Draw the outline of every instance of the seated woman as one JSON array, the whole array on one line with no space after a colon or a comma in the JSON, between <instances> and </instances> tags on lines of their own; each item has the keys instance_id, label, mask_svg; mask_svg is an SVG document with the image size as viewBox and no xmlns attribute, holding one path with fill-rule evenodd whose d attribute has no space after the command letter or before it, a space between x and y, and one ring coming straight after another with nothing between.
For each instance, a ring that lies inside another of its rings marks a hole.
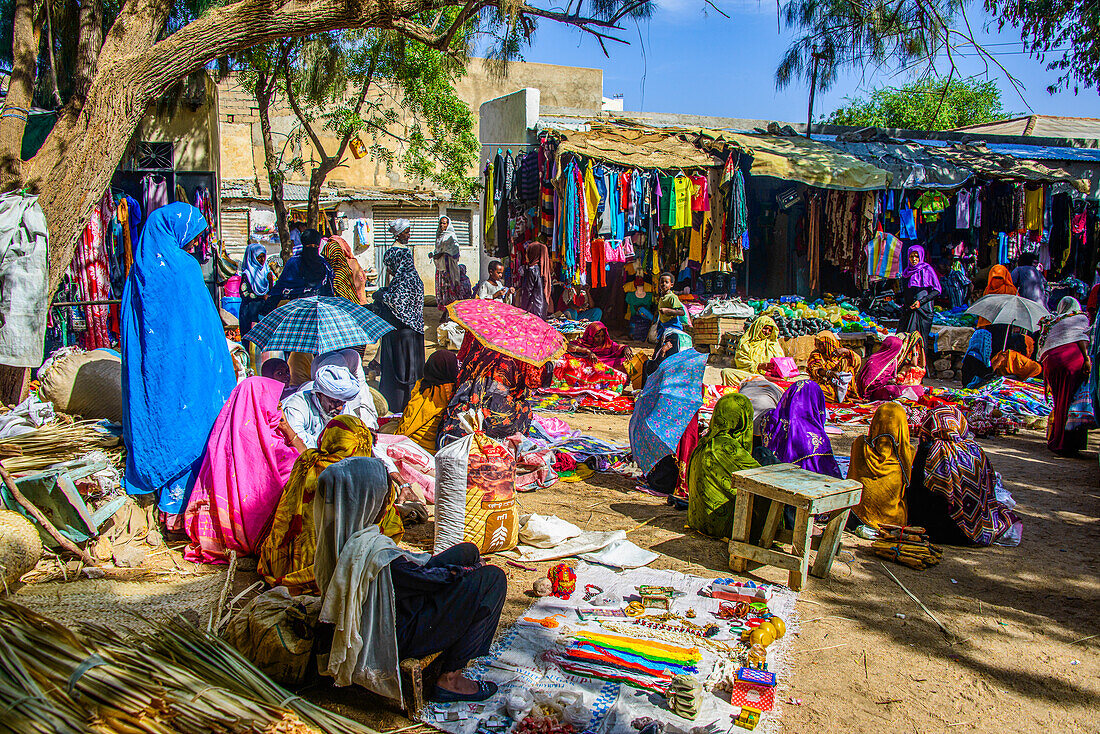
<instances>
[{"instance_id":1,"label":"seated woman","mask_svg":"<svg viewBox=\"0 0 1100 734\"><path fill-rule=\"evenodd\" d=\"M995 374L1012 377L1023 381L1042 374L1042 367L1040 363L1031 358L1034 353L1034 340L1017 327L1011 326L1005 343L1006 348L996 353L991 360L991 365Z\"/></svg>"},{"instance_id":2,"label":"seated woman","mask_svg":"<svg viewBox=\"0 0 1100 734\"><path fill-rule=\"evenodd\" d=\"M770 454L753 451L753 405L745 395L734 393L721 397L716 404L710 426L706 435L691 454L687 472L688 500L687 516L689 526L702 533L717 538L729 538L732 527L736 492L732 487L731 473L776 462ZM766 502L754 503L753 526L762 525L764 516L757 517L757 509L767 512Z\"/></svg>"},{"instance_id":3,"label":"seated woman","mask_svg":"<svg viewBox=\"0 0 1100 734\"><path fill-rule=\"evenodd\" d=\"M783 389L769 380L759 375L753 375L741 382L738 392L749 400L753 409L753 437L761 437L763 417L769 412L776 408L783 394Z\"/></svg>"},{"instance_id":4,"label":"seated woman","mask_svg":"<svg viewBox=\"0 0 1100 734\"><path fill-rule=\"evenodd\" d=\"M602 309L596 307L592 299L590 289L585 285L576 285L565 283L560 283L553 286L551 298L552 303L551 312L551 317L559 317L574 320L585 320L597 322L601 319L603 314Z\"/></svg>"},{"instance_id":5,"label":"seated woman","mask_svg":"<svg viewBox=\"0 0 1100 734\"><path fill-rule=\"evenodd\" d=\"M734 368L744 373L738 376L742 379L752 373L763 374L773 358L781 358L785 356L778 338L778 329L775 322L770 316L762 315L755 319L742 336L734 356Z\"/></svg>"},{"instance_id":6,"label":"seated woman","mask_svg":"<svg viewBox=\"0 0 1100 734\"><path fill-rule=\"evenodd\" d=\"M777 407L765 420L763 431L768 449L783 463L793 463L804 469L841 479L842 475L832 450L831 442L824 429L827 418L824 396L819 385L811 380L802 380L792 385L786 390Z\"/></svg>"},{"instance_id":7,"label":"seated woman","mask_svg":"<svg viewBox=\"0 0 1100 734\"><path fill-rule=\"evenodd\" d=\"M970 432L966 419L953 404L935 408L926 417L917 433L920 442L915 459L906 499L909 524L925 528L934 541L943 543L986 546L995 542L1006 545L1017 545L1022 537L1022 524L1016 514L997 500L995 490L996 476L989 458Z\"/></svg>"},{"instance_id":8,"label":"seated woman","mask_svg":"<svg viewBox=\"0 0 1100 734\"><path fill-rule=\"evenodd\" d=\"M644 389L649 377L654 374L662 362L669 357L682 351L694 348L692 338L687 334L676 328L669 328L664 332L660 341L654 350L654 354L643 366L640 388Z\"/></svg>"},{"instance_id":9,"label":"seated woman","mask_svg":"<svg viewBox=\"0 0 1100 734\"><path fill-rule=\"evenodd\" d=\"M407 436L427 451L435 453L437 432L443 417L443 413L455 392L459 369L458 357L453 353L445 349L437 349L426 361L424 375L416 384L402 417L395 430L396 434Z\"/></svg>"},{"instance_id":10,"label":"seated woman","mask_svg":"<svg viewBox=\"0 0 1100 734\"><path fill-rule=\"evenodd\" d=\"M270 522L270 526L261 545L257 570L271 586L286 585L292 594L315 593L317 589L314 579L315 532L314 527L314 499L319 475L327 467L349 457L370 457L373 449L373 437L362 421L354 416L342 415L330 420L321 435L317 448L304 451L294 465ZM381 525L388 536L399 538L403 532L403 525L391 501Z\"/></svg>"},{"instance_id":11,"label":"seated woman","mask_svg":"<svg viewBox=\"0 0 1100 734\"><path fill-rule=\"evenodd\" d=\"M569 345L568 357L585 360L589 367L600 367L599 372L604 373L609 370L613 370L626 376L634 387L640 387L643 374L643 367L648 357L641 353L635 354L630 347L616 343L610 339L606 326L601 321L588 324L583 335Z\"/></svg>"},{"instance_id":12,"label":"seated woman","mask_svg":"<svg viewBox=\"0 0 1100 734\"><path fill-rule=\"evenodd\" d=\"M884 339L879 350L868 358L855 381L863 398L869 400L892 400L903 397L915 400L922 396L926 390L920 383L924 375L924 350L923 341L919 333L913 332L905 336L892 335Z\"/></svg>"},{"instance_id":13,"label":"seated woman","mask_svg":"<svg viewBox=\"0 0 1100 734\"><path fill-rule=\"evenodd\" d=\"M835 403L849 401L859 398L858 384L854 384L854 378L861 368L861 359L853 350L841 346L838 338L833 331L822 331L816 335L813 350L808 357L807 370L810 377L820 385L827 401Z\"/></svg>"},{"instance_id":14,"label":"seated woman","mask_svg":"<svg viewBox=\"0 0 1100 734\"><path fill-rule=\"evenodd\" d=\"M853 445L847 478L860 481L863 485L861 501L854 509L854 515L865 525L877 529L883 524L908 525L905 493L909 482L914 456L910 438L906 412L898 403L886 402L876 410L866 436L857 437Z\"/></svg>"},{"instance_id":15,"label":"seated woman","mask_svg":"<svg viewBox=\"0 0 1100 734\"><path fill-rule=\"evenodd\" d=\"M994 375L991 363L992 347L992 334L986 329L975 329L968 344L967 351L964 356L961 371L961 383L964 388L974 388L988 380Z\"/></svg>"},{"instance_id":16,"label":"seated woman","mask_svg":"<svg viewBox=\"0 0 1100 734\"><path fill-rule=\"evenodd\" d=\"M331 642L320 641L318 660L322 673L333 677L338 687L356 683L380 695L400 700L399 660L440 653L441 673L431 697L436 702L483 701L498 691L494 683L472 681L461 674L469 661L487 654L496 631L507 592L506 574L498 567L483 564L474 544L462 543L434 556L403 551L375 524L391 500L386 467L374 458L355 458L326 468L318 480L316 578L323 597L320 622L331 626Z\"/></svg>"},{"instance_id":17,"label":"seated woman","mask_svg":"<svg viewBox=\"0 0 1100 734\"><path fill-rule=\"evenodd\" d=\"M284 384L264 377L250 377L241 382L230 394L212 429L183 518L184 526L191 543L184 552L185 559L197 563L226 563L231 550L244 557L259 552L264 530L274 511L300 452L305 448L287 424L278 405Z\"/></svg>"},{"instance_id":18,"label":"seated woman","mask_svg":"<svg viewBox=\"0 0 1100 734\"><path fill-rule=\"evenodd\" d=\"M542 368L511 357L481 344L471 333L467 333L458 355L460 366L455 393L445 410L437 434L437 448L441 448L468 433L460 419L473 409L482 416L482 431L491 438L502 439L517 433L525 435L531 424L532 412L530 405L531 392L542 386Z\"/></svg>"}]
</instances>

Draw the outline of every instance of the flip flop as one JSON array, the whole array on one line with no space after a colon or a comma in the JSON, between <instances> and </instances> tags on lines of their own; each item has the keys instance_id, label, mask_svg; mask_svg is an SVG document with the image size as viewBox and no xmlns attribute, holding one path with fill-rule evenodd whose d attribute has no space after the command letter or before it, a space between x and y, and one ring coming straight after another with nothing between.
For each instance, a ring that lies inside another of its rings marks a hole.
<instances>
[{"instance_id":1,"label":"flip flop","mask_svg":"<svg viewBox=\"0 0 1100 734\"><path fill-rule=\"evenodd\" d=\"M498 690L498 686L494 683L487 681L477 681L478 689L477 693L467 694L463 694L447 690L436 686L430 698L433 702L440 703L465 702L478 702L486 700L494 695Z\"/></svg>"}]
</instances>

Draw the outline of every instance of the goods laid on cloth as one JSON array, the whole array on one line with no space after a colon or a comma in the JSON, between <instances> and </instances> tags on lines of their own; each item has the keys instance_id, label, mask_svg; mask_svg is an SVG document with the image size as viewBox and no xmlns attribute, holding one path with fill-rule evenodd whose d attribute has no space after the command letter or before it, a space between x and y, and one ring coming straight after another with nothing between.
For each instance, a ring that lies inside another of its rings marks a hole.
<instances>
[{"instance_id":1,"label":"goods laid on cloth","mask_svg":"<svg viewBox=\"0 0 1100 734\"><path fill-rule=\"evenodd\" d=\"M508 356L536 366L559 358L566 352L566 343L562 335L543 320L526 311L495 300L473 299L448 304L447 310L448 315L483 345Z\"/></svg>"},{"instance_id":2,"label":"goods laid on cloth","mask_svg":"<svg viewBox=\"0 0 1100 734\"><path fill-rule=\"evenodd\" d=\"M702 578L665 570L637 569L619 573L580 561L572 570L551 577L551 594L536 602L465 675L499 684L499 692L472 711L468 704L432 704L423 711L421 720L452 734L473 734L488 721L496 719L502 732L517 726L523 731L599 732L603 734L637 734L631 724L645 716L667 724L665 731L728 731L742 707L752 707L762 718L757 731L774 731L779 719L773 681L787 672L788 621L797 596L787 589L765 585L751 587L753 606L744 603L745 617L735 617L737 605L730 594L744 588L731 580ZM743 633L759 626L755 647L741 641ZM766 670L748 666L750 658L766 665ZM690 702L680 697L687 691Z\"/></svg>"},{"instance_id":3,"label":"goods laid on cloth","mask_svg":"<svg viewBox=\"0 0 1100 734\"><path fill-rule=\"evenodd\" d=\"M677 353L665 359L648 379L645 387L637 397L629 425L630 444L635 462L647 473L664 457L675 453L680 440L688 425L702 406L702 382L707 360L706 355L692 349Z\"/></svg>"},{"instance_id":4,"label":"goods laid on cloth","mask_svg":"<svg viewBox=\"0 0 1100 734\"><path fill-rule=\"evenodd\" d=\"M52 402L57 411L90 419L105 419L117 423L122 423L122 365L120 356L111 350L101 349L86 352L76 347L68 347L54 353L38 371L37 375L39 382L38 394L42 399Z\"/></svg>"},{"instance_id":5,"label":"goods laid on cloth","mask_svg":"<svg viewBox=\"0 0 1100 734\"><path fill-rule=\"evenodd\" d=\"M463 541L474 543L482 554L509 550L515 547L518 535L517 516L515 505L515 458L505 445L484 434L476 413L467 413L459 418L465 425L466 435L446 445L436 453L436 504L434 553L439 553Z\"/></svg>"},{"instance_id":6,"label":"goods laid on cloth","mask_svg":"<svg viewBox=\"0 0 1100 734\"><path fill-rule=\"evenodd\" d=\"M255 734L262 732L269 734L372 734L370 729L316 706L280 687L225 642L185 623L150 624L150 631L120 635L118 630L86 623L78 633L11 601L0 600L0 643L5 651L0 661L0 697L6 702L0 730L30 734L72 734L130 732L157 732L161 734Z\"/></svg>"},{"instance_id":7,"label":"goods laid on cloth","mask_svg":"<svg viewBox=\"0 0 1100 734\"><path fill-rule=\"evenodd\" d=\"M4 314L0 327L0 364L16 367L37 367L41 362L50 298L48 288L48 236L46 219L36 197L10 193L0 196L0 313Z\"/></svg>"},{"instance_id":8,"label":"goods laid on cloth","mask_svg":"<svg viewBox=\"0 0 1100 734\"><path fill-rule=\"evenodd\" d=\"M276 351L297 352L317 355L375 343L394 328L386 321L368 309L343 298L312 296L290 301L267 315L243 337L262 351Z\"/></svg>"}]
</instances>

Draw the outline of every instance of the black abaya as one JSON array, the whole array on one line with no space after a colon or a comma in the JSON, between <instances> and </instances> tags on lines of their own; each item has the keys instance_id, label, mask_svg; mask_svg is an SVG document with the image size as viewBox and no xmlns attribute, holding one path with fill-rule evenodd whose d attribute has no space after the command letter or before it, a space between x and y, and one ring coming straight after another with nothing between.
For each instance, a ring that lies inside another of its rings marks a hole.
<instances>
[{"instance_id":1,"label":"black abaya","mask_svg":"<svg viewBox=\"0 0 1100 734\"><path fill-rule=\"evenodd\" d=\"M380 391L385 398L391 411L395 413L402 413L407 405L416 383L423 375L425 361L424 354L424 335L403 325L386 334L381 340L378 355L381 366Z\"/></svg>"},{"instance_id":2,"label":"black abaya","mask_svg":"<svg viewBox=\"0 0 1100 734\"><path fill-rule=\"evenodd\" d=\"M920 332L925 347L927 362L929 366L934 359L934 354L932 350L931 329L933 318L933 302L938 292L926 287L907 287L903 292L903 306L897 329L898 334L913 332ZM911 308L914 303L920 304L917 309Z\"/></svg>"}]
</instances>

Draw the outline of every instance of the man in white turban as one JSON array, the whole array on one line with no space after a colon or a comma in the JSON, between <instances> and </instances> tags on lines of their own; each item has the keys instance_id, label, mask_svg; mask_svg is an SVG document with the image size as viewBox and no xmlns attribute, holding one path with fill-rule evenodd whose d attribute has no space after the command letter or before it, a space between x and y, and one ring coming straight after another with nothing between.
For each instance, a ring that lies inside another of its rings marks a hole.
<instances>
[{"instance_id":1,"label":"man in white turban","mask_svg":"<svg viewBox=\"0 0 1100 734\"><path fill-rule=\"evenodd\" d=\"M311 378L316 381L318 370L327 365L342 366L347 368L356 379L360 387L359 398L349 402L344 412L359 417L370 430L377 431L378 427L378 412L369 388L366 383L366 378L362 365L362 361L358 350L347 348L320 355L314 359L311 365Z\"/></svg>"},{"instance_id":2,"label":"man in white turban","mask_svg":"<svg viewBox=\"0 0 1100 734\"><path fill-rule=\"evenodd\" d=\"M319 438L324 428L331 419L342 414L351 414L358 406L361 384L345 365L326 364L314 371L314 380L306 384L297 392L282 401L283 415L287 423L306 448L317 448Z\"/></svg>"},{"instance_id":3,"label":"man in white turban","mask_svg":"<svg viewBox=\"0 0 1100 734\"><path fill-rule=\"evenodd\" d=\"M412 223L407 219L401 218L390 222L389 229L398 244L405 245L409 243L411 236Z\"/></svg>"}]
</instances>

